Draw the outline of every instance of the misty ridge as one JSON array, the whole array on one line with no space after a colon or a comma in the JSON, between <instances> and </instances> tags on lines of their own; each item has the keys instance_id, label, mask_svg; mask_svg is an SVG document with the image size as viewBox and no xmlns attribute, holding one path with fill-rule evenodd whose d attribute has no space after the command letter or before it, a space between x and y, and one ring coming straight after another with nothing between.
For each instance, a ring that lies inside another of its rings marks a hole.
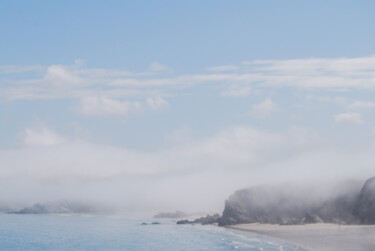
<instances>
[{"instance_id":1,"label":"misty ridge","mask_svg":"<svg viewBox=\"0 0 375 251\"><path fill-rule=\"evenodd\" d=\"M222 216L218 221L219 225L229 225L245 223L257 223L280 224L286 225L291 224L326 223L347 224L375 224L375 177L369 179L364 183L359 181L353 180L329 186L317 183L309 186L304 185L290 184L262 186L251 187L246 189L238 190L225 201L225 208Z\"/></svg>"},{"instance_id":2,"label":"misty ridge","mask_svg":"<svg viewBox=\"0 0 375 251\"><path fill-rule=\"evenodd\" d=\"M247 223L256 223L290 225L316 223L357 224L375 224L375 176L363 182L359 180L349 180L342 182L330 183L324 182L292 183L272 184L256 186L235 191L225 202L225 207L221 217L218 213L193 220L178 220L177 224L218 224L222 226ZM7 213L18 214L113 214L118 213L112 207L90 203L62 201L62 202L37 203L33 205L21 208L16 206L1 206L0 210ZM158 213L153 218L160 218L181 219L198 215L177 210L169 213Z\"/></svg>"},{"instance_id":3,"label":"misty ridge","mask_svg":"<svg viewBox=\"0 0 375 251\"><path fill-rule=\"evenodd\" d=\"M53 202L49 202L37 203L30 205L25 206L24 204L2 204L0 207L0 212L11 214L108 214L113 213L113 210L106 206L98 204L73 201L57 201Z\"/></svg>"}]
</instances>

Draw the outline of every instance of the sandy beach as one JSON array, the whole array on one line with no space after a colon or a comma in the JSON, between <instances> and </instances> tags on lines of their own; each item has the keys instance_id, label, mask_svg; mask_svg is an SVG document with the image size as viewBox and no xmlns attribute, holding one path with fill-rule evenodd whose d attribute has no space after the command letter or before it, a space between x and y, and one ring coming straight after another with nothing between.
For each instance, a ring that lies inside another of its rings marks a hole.
<instances>
[{"instance_id":1,"label":"sandy beach","mask_svg":"<svg viewBox=\"0 0 375 251\"><path fill-rule=\"evenodd\" d=\"M366 251L375 250L375 225L341 225L333 224L319 223L317 224L295 225L282 225L260 224L241 224L229 226L229 228L239 230L249 231L279 239L287 242L292 243L309 250L332 251L340 250L343 251Z\"/></svg>"}]
</instances>

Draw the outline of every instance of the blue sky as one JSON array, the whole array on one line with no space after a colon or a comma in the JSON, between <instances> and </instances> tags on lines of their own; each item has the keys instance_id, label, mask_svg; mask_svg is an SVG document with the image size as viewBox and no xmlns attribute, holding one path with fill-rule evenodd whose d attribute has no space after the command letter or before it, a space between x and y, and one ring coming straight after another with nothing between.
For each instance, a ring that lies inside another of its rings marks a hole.
<instances>
[{"instance_id":1,"label":"blue sky","mask_svg":"<svg viewBox=\"0 0 375 251\"><path fill-rule=\"evenodd\" d=\"M234 190L254 183L277 182L305 177L338 176L363 178L373 173L375 132L375 54L374 1L101 1L0 1L0 179L5 182L3 189L14 191L13 198L26 199L16 188L21 183L29 188L31 201L71 198L70 186L82 190L76 197L92 198L100 190L104 198L118 198L118 187L131 191L143 186L140 193L129 193L124 201L142 207L156 208L150 194L163 194L162 198L176 209L189 206L168 188L177 185L182 194L213 199L202 206L203 210L215 210L220 207L225 196ZM35 196L47 187L51 192L39 197ZM206 183L218 184L208 190Z\"/></svg>"},{"instance_id":2,"label":"blue sky","mask_svg":"<svg viewBox=\"0 0 375 251\"><path fill-rule=\"evenodd\" d=\"M370 1L359 1L355 3L351 1L312 1L308 2L294 1L237 1L233 4L226 1L138 1L66 1L62 2L40 1L2 1L1 15L0 19L2 36L7 39L1 39L1 64L31 65L71 64L74 59L79 58L85 59L90 66L105 68L120 67L135 71L141 71L152 62L157 61L173 66L176 71L181 72L198 71L210 66L237 63L244 60L265 59L283 59L313 57L349 57L366 56L373 51L372 45L374 41L373 14L374 3Z\"/></svg>"}]
</instances>

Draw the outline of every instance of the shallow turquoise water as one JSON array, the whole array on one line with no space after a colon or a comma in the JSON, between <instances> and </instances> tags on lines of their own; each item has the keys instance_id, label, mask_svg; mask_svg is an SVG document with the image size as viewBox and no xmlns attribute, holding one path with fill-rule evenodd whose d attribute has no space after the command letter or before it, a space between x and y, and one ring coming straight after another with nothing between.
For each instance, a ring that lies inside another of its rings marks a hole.
<instances>
[{"instance_id":1,"label":"shallow turquoise water","mask_svg":"<svg viewBox=\"0 0 375 251\"><path fill-rule=\"evenodd\" d=\"M0 250L265 250L301 250L296 247L282 242L264 237L259 235L231 230L214 226L186 225L177 225L171 220L158 220L161 225L141 225L142 222L151 223L156 219L128 219L124 217L106 216L53 215L22 215L0 214Z\"/></svg>"}]
</instances>

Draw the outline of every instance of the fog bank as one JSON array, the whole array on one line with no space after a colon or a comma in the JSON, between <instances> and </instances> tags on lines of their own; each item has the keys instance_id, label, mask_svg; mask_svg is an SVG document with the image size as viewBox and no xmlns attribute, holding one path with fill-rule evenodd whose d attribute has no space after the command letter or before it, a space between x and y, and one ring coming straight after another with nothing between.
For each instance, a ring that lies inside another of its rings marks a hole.
<instances>
[{"instance_id":1,"label":"fog bank","mask_svg":"<svg viewBox=\"0 0 375 251\"><path fill-rule=\"evenodd\" d=\"M226 129L210 137L190 140L170 146L158 151L147 152L119 147L93 144L85 141L66 139L50 144L25 144L13 150L0 150L0 204L29 206L35 203L62 201L76 201L105 206L113 211L131 214L148 214L152 215L156 212L179 210L190 212L203 211L210 212L222 212L226 198L236 190L247 187L266 184L297 183L309 186L319 182L322 194L332 190L335 183L350 179L364 180L373 175L370 170L375 161L374 148L369 148L348 154L345 150L331 147L322 147L322 140L301 129L291 128L282 133L268 132L249 127L238 126Z\"/></svg>"}]
</instances>

